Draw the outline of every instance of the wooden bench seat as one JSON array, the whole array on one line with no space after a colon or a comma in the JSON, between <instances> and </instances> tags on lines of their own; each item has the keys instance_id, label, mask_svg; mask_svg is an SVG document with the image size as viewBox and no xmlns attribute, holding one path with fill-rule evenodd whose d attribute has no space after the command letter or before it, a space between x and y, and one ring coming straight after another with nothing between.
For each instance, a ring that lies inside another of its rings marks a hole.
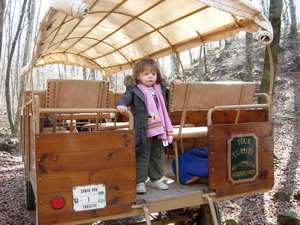
<instances>
[{"instance_id":1,"label":"wooden bench seat","mask_svg":"<svg viewBox=\"0 0 300 225\"><path fill-rule=\"evenodd\" d=\"M86 120L87 122L91 119L96 120L100 120L105 119L111 116L102 112L100 116L95 113L79 113L80 110L85 109L90 109L107 108L108 102L108 83L103 81L75 80L48 79L47 82L47 87L45 99L45 108L50 109L61 109L62 111L66 109L78 109L78 113L67 114L65 113L55 113L49 114L54 122L51 128L44 128L40 131L48 133L52 131L53 133L62 132L76 132L76 126L83 126L80 121L77 125L75 120Z\"/></svg>"},{"instance_id":2,"label":"wooden bench seat","mask_svg":"<svg viewBox=\"0 0 300 225\"><path fill-rule=\"evenodd\" d=\"M183 139L187 138L191 138L206 137L207 135L207 127L184 127L181 132L180 135L181 135L180 138L184 138ZM180 128L178 127L173 127L173 138L175 139L179 138L179 133Z\"/></svg>"},{"instance_id":3,"label":"wooden bench seat","mask_svg":"<svg viewBox=\"0 0 300 225\"><path fill-rule=\"evenodd\" d=\"M97 124L96 123L92 123L86 124L82 127L86 128L89 128L93 130L111 130L124 128L128 128L129 126L129 122L115 122L117 123L112 122L108 122L106 123L102 123L100 124L99 122L98 127L98 129L96 129Z\"/></svg>"},{"instance_id":4,"label":"wooden bench seat","mask_svg":"<svg viewBox=\"0 0 300 225\"><path fill-rule=\"evenodd\" d=\"M217 106L247 105L252 104L254 95L255 86L255 82L204 82L188 83L189 82L179 85L171 86L169 97L169 113L180 111L181 115L179 127L173 129L174 137L174 145L176 168L176 177L178 184L179 182L178 155L178 148L177 143L180 139L181 150L184 151L183 143L182 139L195 139L208 137L207 136L208 127L206 122L206 126L186 127L185 125L187 118L187 111L206 111ZM236 113L236 121L238 121L239 113Z\"/></svg>"}]
</instances>

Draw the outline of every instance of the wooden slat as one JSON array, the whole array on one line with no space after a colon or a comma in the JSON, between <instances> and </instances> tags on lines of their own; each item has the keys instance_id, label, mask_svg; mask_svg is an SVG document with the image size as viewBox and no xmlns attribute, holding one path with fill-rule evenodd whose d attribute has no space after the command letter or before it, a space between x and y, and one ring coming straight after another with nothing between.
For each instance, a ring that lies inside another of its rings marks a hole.
<instances>
[{"instance_id":1,"label":"wooden slat","mask_svg":"<svg viewBox=\"0 0 300 225\"><path fill-rule=\"evenodd\" d=\"M60 223L64 222L75 221L74 224L76 224L76 221L81 220L112 215L117 214L128 212L131 210L131 203L123 203L125 204L113 205L112 206L98 210L94 210L78 212L74 213L75 212L59 212L59 211L51 213L46 214L40 213L38 216L39 223L43 225L47 225L51 224Z\"/></svg>"},{"instance_id":2,"label":"wooden slat","mask_svg":"<svg viewBox=\"0 0 300 225\"><path fill-rule=\"evenodd\" d=\"M117 131L95 132L81 132L77 133L41 134L37 135L36 152L39 153L53 153L62 152L63 148L63 152L90 151L97 151L100 149L112 149L118 146L118 148L134 148L134 132L132 131L122 130L124 131Z\"/></svg>"},{"instance_id":3,"label":"wooden slat","mask_svg":"<svg viewBox=\"0 0 300 225\"><path fill-rule=\"evenodd\" d=\"M70 191L75 186L81 186L91 184L97 184L99 183L107 185L131 184L135 185L135 168L134 166L128 167L110 168L99 170L80 171L65 173L60 173L42 174L37 176L38 184L38 194L48 193L63 192Z\"/></svg>"},{"instance_id":4,"label":"wooden slat","mask_svg":"<svg viewBox=\"0 0 300 225\"><path fill-rule=\"evenodd\" d=\"M255 133L257 137L265 137L272 136L272 126L269 122L265 122L263 123L249 123L245 124L229 125L218 125L210 126L208 129L208 136L211 141L209 142L212 143L218 141L226 140L230 135L232 133L247 132L251 132Z\"/></svg>"},{"instance_id":5,"label":"wooden slat","mask_svg":"<svg viewBox=\"0 0 300 225\"><path fill-rule=\"evenodd\" d=\"M217 190L216 198L217 197L225 196L229 195L240 194L244 192L247 192L255 190L255 191L259 192L259 190L270 188L271 189L274 185L274 177L269 176L269 178L263 182L257 182L241 184L229 187L230 188L221 188Z\"/></svg>"},{"instance_id":6,"label":"wooden slat","mask_svg":"<svg viewBox=\"0 0 300 225\"><path fill-rule=\"evenodd\" d=\"M134 160L135 154L134 149L100 149L98 152L94 151L73 152L67 153L51 153L37 154L37 174L51 173L73 171L77 171L92 170L103 169L111 167L121 167L134 166L135 161Z\"/></svg>"},{"instance_id":7,"label":"wooden slat","mask_svg":"<svg viewBox=\"0 0 300 225\"><path fill-rule=\"evenodd\" d=\"M272 129L272 124L264 122L266 123L254 123L231 125L216 125L210 126L208 132L209 154L209 188L216 190L217 197L251 191L255 188L256 189L272 188L274 181L274 168L273 163L274 159ZM243 132L255 133L258 138L258 171L265 169L267 170L269 174L267 179L263 180L258 177L255 181L247 183L235 184L236 185L231 184L228 180L227 145L227 140L231 133L238 133Z\"/></svg>"}]
</instances>

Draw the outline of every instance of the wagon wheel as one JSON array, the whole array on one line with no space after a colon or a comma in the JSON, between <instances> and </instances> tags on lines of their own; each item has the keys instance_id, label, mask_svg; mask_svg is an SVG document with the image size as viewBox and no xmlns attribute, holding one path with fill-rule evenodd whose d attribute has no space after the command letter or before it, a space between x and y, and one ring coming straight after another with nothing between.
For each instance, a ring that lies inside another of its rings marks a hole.
<instances>
[{"instance_id":1,"label":"wagon wheel","mask_svg":"<svg viewBox=\"0 0 300 225\"><path fill-rule=\"evenodd\" d=\"M25 205L27 209L31 210L35 209L36 205L35 204L35 198L34 193L31 182L25 180Z\"/></svg>"}]
</instances>

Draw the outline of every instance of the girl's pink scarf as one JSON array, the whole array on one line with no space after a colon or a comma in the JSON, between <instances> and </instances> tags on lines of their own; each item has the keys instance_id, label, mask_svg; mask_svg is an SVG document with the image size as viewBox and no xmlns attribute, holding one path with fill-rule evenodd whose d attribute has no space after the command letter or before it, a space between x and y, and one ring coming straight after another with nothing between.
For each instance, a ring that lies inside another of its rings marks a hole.
<instances>
[{"instance_id":1,"label":"girl's pink scarf","mask_svg":"<svg viewBox=\"0 0 300 225\"><path fill-rule=\"evenodd\" d=\"M140 83L139 86L143 92L145 97L147 110L148 110L147 136L147 138L152 137L158 135L158 138L162 139L165 147L168 143L172 143L173 137L173 128L166 108L165 101L162 95L159 85L155 84L153 86L154 91L158 101L158 105L156 105L154 98L145 85Z\"/></svg>"}]
</instances>

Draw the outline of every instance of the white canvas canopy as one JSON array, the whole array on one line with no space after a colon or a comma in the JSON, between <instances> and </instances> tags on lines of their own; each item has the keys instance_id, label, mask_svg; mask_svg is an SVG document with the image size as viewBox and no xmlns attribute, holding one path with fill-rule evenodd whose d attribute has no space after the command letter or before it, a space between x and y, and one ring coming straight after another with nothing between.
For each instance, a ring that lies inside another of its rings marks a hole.
<instances>
[{"instance_id":1,"label":"white canvas canopy","mask_svg":"<svg viewBox=\"0 0 300 225\"><path fill-rule=\"evenodd\" d=\"M69 65L80 66L100 70L104 76L108 76L119 71L133 67L135 63L142 58L147 57L158 58L186 50L204 43L218 40L230 37L243 30L249 32L258 32L258 40L264 44L269 44L273 39L272 27L263 14L249 0L115 0L70 0L66 1L56 0L51 0L49 9L40 24L35 50L31 63L21 73L26 74L31 68L50 64L61 63Z\"/></svg>"}]
</instances>

